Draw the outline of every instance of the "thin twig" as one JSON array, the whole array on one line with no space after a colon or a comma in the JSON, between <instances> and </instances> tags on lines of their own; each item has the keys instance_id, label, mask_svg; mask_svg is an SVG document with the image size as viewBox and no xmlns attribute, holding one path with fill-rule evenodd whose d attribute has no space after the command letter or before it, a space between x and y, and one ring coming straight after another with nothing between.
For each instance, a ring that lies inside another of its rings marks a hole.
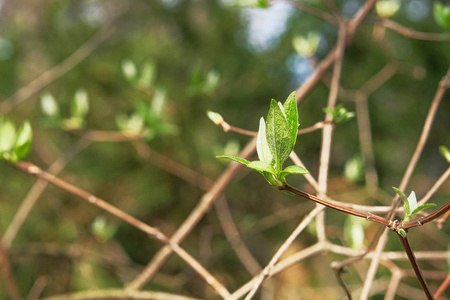
<instances>
[{"instance_id":1,"label":"thin twig","mask_svg":"<svg viewBox=\"0 0 450 300\"><path fill-rule=\"evenodd\" d=\"M39 92L57 79L65 74L85 59L105 41L114 32L116 27L112 25L112 21L116 20L117 16L111 21L104 25L98 32L71 55L59 64L48 70L43 73L35 79L21 88L14 94L6 100L0 103L0 112L4 114L8 113L11 109L27 100L31 97Z\"/></svg>"},{"instance_id":2,"label":"thin twig","mask_svg":"<svg viewBox=\"0 0 450 300\"><path fill-rule=\"evenodd\" d=\"M228 183L233 177L237 171L241 168L241 165L237 163L230 163L226 170L203 196L198 204L171 238L171 242L177 244L181 242L190 232L209 209L213 203L221 193ZM168 246L164 246L153 258L143 271L128 285L128 289L139 289L156 274L159 269L168 258L172 251L172 249ZM256 138L253 138L251 142L242 150L239 156L245 158L251 155L256 150Z\"/></svg>"},{"instance_id":3,"label":"thin twig","mask_svg":"<svg viewBox=\"0 0 450 300\"><path fill-rule=\"evenodd\" d=\"M420 138L413 155L403 177L399 187L400 190L405 190L407 185L416 166L425 144L427 140L440 102L446 90L450 85L450 67L440 83L433 100L425 121ZM361 300L368 298L369 292L377 270L380 258L379 255L384 248L387 241L387 230L385 229L381 235L376 248L374 257L369 267L361 294ZM396 196L393 202L392 209L388 216L388 219L392 219L399 204L399 197ZM378 239L378 235L377 233L376 239Z\"/></svg>"},{"instance_id":4,"label":"thin twig","mask_svg":"<svg viewBox=\"0 0 450 300\"><path fill-rule=\"evenodd\" d=\"M47 186L48 182L39 178L34 184L21 204L18 210L14 216L7 229L4 236L4 244L6 248L9 248L14 240L18 233L38 199ZM89 140L84 139L80 139L77 143L72 146L66 153L55 161L49 168L47 172L56 176L56 175L60 173L71 160L91 143Z\"/></svg>"},{"instance_id":5,"label":"thin twig","mask_svg":"<svg viewBox=\"0 0 450 300\"><path fill-rule=\"evenodd\" d=\"M434 295L435 299L438 300L440 297L446 290L450 284L450 274L447 275L447 276Z\"/></svg>"},{"instance_id":6,"label":"thin twig","mask_svg":"<svg viewBox=\"0 0 450 300\"><path fill-rule=\"evenodd\" d=\"M191 267L220 295L224 298L230 294L225 287L216 279L195 259L177 244L171 241L158 229L148 225L103 200L83 190L44 171L32 163L24 162L19 162L13 165L14 167L21 171L47 181L60 188L85 200L103 210L115 216L147 234L165 244Z\"/></svg>"},{"instance_id":7,"label":"thin twig","mask_svg":"<svg viewBox=\"0 0 450 300\"><path fill-rule=\"evenodd\" d=\"M450 41L450 35L446 34L434 33L420 32L406 27L389 19L383 18L379 18L381 19L377 19L376 24L395 31L406 37L414 39L429 41L446 42Z\"/></svg>"},{"instance_id":8,"label":"thin twig","mask_svg":"<svg viewBox=\"0 0 450 300\"><path fill-rule=\"evenodd\" d=\"M257 278L256 282L253 284L252 288L249 293L244 300L251 300L259 287L265 279L269 277L276 263L278 262L282 255L300 234L321 211L325 208L316 206L308 215L304 217L304 218L297 227L279 249L272 258L268 264Z\"/></svg>"},{"instance_id":9,"label":"thin twig","mask_svg":"<svg viewBox=\"0 0 450 300\"><path fill-rule=\"evenodd\" d=\"M20 300L22 299L19 292L14 276L11 266L7 251L7 249L4 244L2 238L0 229L0 264L1 274L3 278L3 281L5 285L10 298L13 300Z\"/></svg>"},{"instance_id":10,"label":"thin twig","mask_svg":"<svg viewBox=\"0 0 450 300\"><path fill-rule=\"evenodd\" d=\"M399 237L411 263L417 277L426 295L428 300L434 300L434 298L422 273L416 259L412 250L410 247L407 237L404 237L399 234L398 233L398 237Z\"/></svg>"},{"instance_id":11,"label":"thin twig","mask_svg":"<svg viewBox=\"0 0 450 300\"><path fill-rule=\"evenodd\" d=\"M251 275L254 276L261 272L261 266L248 249L241 238L238 230L234 222L225 197L219 197L214 203L218 217L220 223L228 240L235 251L239 259L244 266Z\"/></svg>"}]
</instances>

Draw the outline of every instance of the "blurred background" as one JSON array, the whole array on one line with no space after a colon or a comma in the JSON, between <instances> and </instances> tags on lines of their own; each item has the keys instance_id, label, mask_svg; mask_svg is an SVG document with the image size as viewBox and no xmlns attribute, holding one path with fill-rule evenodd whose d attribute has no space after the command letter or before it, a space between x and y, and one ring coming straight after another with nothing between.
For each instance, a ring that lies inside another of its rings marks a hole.
<instances>
[{"instance_id":1,"label":"blurred background","mask_svg":"<svg viewBox=\"0 0 450 300\"><path fill-rule=\"evenodd\" d=\"M205 0L110 1L94 0L66 1L37 0L17 1L2 0L0 6L0 113L17 124L27 119L33 127L33 145L28 160L45 169L71 152L59 177L100 197L170 236L184 220L202 197L207 180L215 181L229 162L216 159L219 154L237 155L251 138L232 132L225 132L207 118L207 110L218 112L230 125L257 132L260 117L266 116L271 98L283 102L314 70L315 66L336 45L337 27L298 8L295 1L274 1L269 8L241 7L233 1ZM369 205L389 205L394 193L390 187L398 186L416 145L435 92L450 63L449 43L409 39L396 32L375 25L376 15L373 11L360 27L345 54L339 102L350 112L356 111L355 96L362 87L375 87L366 96L376 178L368 183L365 179L356 117L336 126L330 163L329 196L341 201ZM9 246L10 259L20 292L24 298L40 279L44 296L90 289L120 287L134 278L161 247L161 243L58 188L47 186ZM241 171L225 189L228 206L245 243L261 266L266 265L274 253L314 204L276 191L256 172ZM216 212L213 208L181 245L231 290L238 288L252 277L243 267L224 234ZM329 254L313 257L281 273L273 281L274 299L336 299L344 295L328 265L333 261L347 258L341 255ZM414 190L420 199L449 166L438 150L441 145L450 147L450 102L448 92L441 104L425 149L406 192ZM213 291L181 260L173 254L158 274L145 288L214 300ZM35 180L1 163L0 168L0 229L3 237ZM404 0L391 20L418 31L448 34L433 18L433 3L423 0ZM341 213L327 211L327 235L333 243L350 247L365 247L379 227L370 224L361 225L364 235L355 243L351 234L353 221ZM330 71L299 104L300 130L324 119L331 75ZM448 246L448 224L440 232L434 223L411 232L412 245L416 251L445 251ZM313 176L317 177L321 142L321 131L298 136L295 150ZM120 131L130 136L143 135L141 142L93 141L77 150L82 136L93 131ZM352 289L361 288L368 262L362 262L352 267L348 279ZM342 14L350 18L364 1L333 1ZM295 242L292 253L316 242L316 230L312 227ZM449 200L450 186L447 181L430 202L440 205ZM422 263L424 270L446 271L449 267L441 260L430 260ZM310 192L315 192L301 176L291 176L290 184ZM327 5L318 0L298 1L320 11L329 11ZM382 265L376 279L381 283L387 283L391 273ZM392 235L386 250L401 251L401 244ZM408 277L402 283L419 290L416 277ZM0 281L0 299L8 299L5 287ZM406 288L398 299L411 299ZM399 262L400 267L410 269L409 261ZM435 289L442 280L431 281L430 285ZM384 299L382 291L372 299Z\"/></svg>"}]
</instances>

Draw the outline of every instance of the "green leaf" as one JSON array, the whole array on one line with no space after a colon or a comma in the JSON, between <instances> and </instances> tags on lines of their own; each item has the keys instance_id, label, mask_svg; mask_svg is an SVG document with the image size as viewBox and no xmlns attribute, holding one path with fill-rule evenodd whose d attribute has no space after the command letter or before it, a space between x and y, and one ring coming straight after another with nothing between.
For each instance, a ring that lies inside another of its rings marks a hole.
<instances>
[{"instance_id":1,"label":"green leaf","mask_svg":"<svg viewBox=\"0 0 450 300\"><path fill-rule=\"evenodd\" d=\"M266 172L276 175L276 172L274 168L270 164L263 161L251 161L253 162L249 162L247 166L252 169L256 170L262 173L262 172Z\"/></svg>"},{"instance_id":2,"label":"green leaf","mask_svg":"<svg viewBox=\"0 0 450 300\"><path fill-rule=\"evenodd\" d=\"M32 135L32 129L30 124L28 121L24 121L18 130L17 133L17 137L15 142L14 145L13 151L15 155L15 160L19 160L26 156L29 152L31 147Z\"/></svg>"},{"instance_id":3,"label":"green leaf","mask_svg":"<svg viewBox=\"0 0 450 300\"><path fill-rule=\"evenodd\" d=\"M272 164L273 160L273 156L270 150L267 140L266 129L266 125L263 117L262 119L261 117L260 122L259 129L257 137L257 151L258 157L260 160L269 164Z\"/></svg>"},{"instance_id":4,"label":"green leaf","mask_svg":"<svg viewBox=\"0 0 450 300\"><path fill-rule=\"evenodd\" d=\"M137 83L137 86L142 89L146 89L150 88L153 84L155 77L156 71L156 67L154 63L152 62L146 62L141 70L141 74L139 79Z\"/></svg>"},{"instance_id":5,"label":"green leaf","mask_svg":"<svg viewBox=\"0 0 450 300\"><path fill-rule=\"evenodd\" d=\"M440 146L439 149L442 155L446 160L449 164L450 162L450 150L445 146Z\"/></svg>"},{"instance_id":6,"label":"green leaf","mask_svg":"<svg viewBox=\"0 0 450 300\"><path fill-rule=\"evenodd\" d=\"M7 120L3 120L0 124L0 152L8 151L11 150L14 144L16 134L16 130L14 125L11 121L6 119Z\"/></svg>"},{"instance_id":7,"label":"green leaf","mask_svg":"<svg viewBox=\"0 0 450 300\"><path fill-rule=\"evenodd\" d=\"M283 162L286 160L293 148L292 140L288 122L286 119L284 114L280 107L276 101L272 99L267 119L266 125L266 136L269 148L275 160L277 173L281 171Z\"/></svg>"},{"instance_id":8,"label":"green leaf","mask_svg":"<svg viewBox=\"0 0 450 300\"><path fill-rule=\"evenodd\" d=\"M411 216L411 212L408 199L404 193L400 190L397 188L393 187L393 188L398 195L399 195L403 202L403 204L405 215L405 219L410 216Z\"/></svg>"},{"instance_id":9,"label":"green leaf","mask_svg":"<svg viewBox=\"0 0 450 300\"><path fill-rule=\"evenodd\" d=\"M421 205L417 207L417 208L412 211L411 216L413 216L422 210L432 207L436 206L436 204L432 203L428 203Z\"/></svg>"},{"instance_id":10,"label":"green leaf","mask_svg":"<svg viewBox=\"0 0 450 300\"><path fill-rule=\"evenodd\" d=\"M42 94L40 98L41 109L43 113L44 114L49 117L58 117L59 115L59 108L58 104L52 94L51 94L47 92L47 93Z\"/></svg>"},{"instance_id":11,"label":"green leaf","mask_svg":"<svg viewBox=\"0 0 450 300\"><path fill-rule=\"evenodd\" d=\"M433 13L436 23L442 27L446 29L450 29L450 6L448 5L444 5L440 2L435 1L433 9Z\"/></svg>"},{"instance_id":12,"label":"green leaf","mask_svg":"<svg viewBox=\"0 0 450 300\"><path fill-rule=\"evenodd\" d=\"M298 112L296 100L296 94L294 90L288 97L286 101L283 106L284 110L289 126L290 133L291 135L292 145L295 146L296 138L297 138L298 122Z\"/></svg>"},{"instance_id":13,"label":"green leaf","mask_svg":"<svg viewBox=\"0 0 450 300\"><path fill-rule=\"evenodd\" d=\"M83 119L85 117L89 110L89 101L87 93L84 89L78 89L76 92L72 103L71 112L72 117L77 118Z\"/></svg>"},{"instance_id":14,"label":"green leaf","mask_svg":"<svg viewBox=\"0 0 450 300\"><path fill-rule=\"evenodd\" d=\"M222 116L218 113L211 111L208 110L207 113L208 118L217 125L220 125L224 120Z\"/></svg>"},{"instance_id":15,"label":"green leaf","mask_svg":"<svg viewBox=\"0 0 450 300\"><path fill-rule=\"evenodd\" d=\"M407 234L405 230L403 229L399 229L398 232L403 238L406 238L407 236Z\"/></svg>"},{"instance_id":16,"label":"green leaf","mask_svg":"<svg viewBox=\"0 0 450 300\"><path fill-rule=\"evenodd\" d=\"M136 78L137 73L137 69L135 64L134 63L134 62L129 59L125 59L122 63L121 65L123 74L127 80L132 81Z\"/></svg>"},{"instance_id":17,"label":"green leaf","mask_svg":"<svg viewBox=\"0 0 450 300\"><path fill-rule=\"evenodd\" d=\"M222 158L232 160L245 165L248 166L250 162L242 158L241 158L234 156L221 155L219 156L215 156L218 158Z\"/></svg>"},{"instance_id":18,"label":"green leaf","mask_svg":"<svg viewBox=\"0 0 450 300\"><path fill-rule=\"evenodd\" d=\"M356 154L350 159L345 163L344 170L344 175L347 180L351 182L360 182L364 180L364 163L362 157L358 154Z\"/></svg>"},{"instance_id":19,"label":"green leaf","mask_svg":"<svg viewBox=\"0 0 450 300\"><path fill-rule=\"evenodd\" d=\"M309 172L304 168L300 166L292 165L287 167L281 172L280 173L280 177L284 178L286 176L290 174L308 174Z\"/></svg>"}]
</instances>

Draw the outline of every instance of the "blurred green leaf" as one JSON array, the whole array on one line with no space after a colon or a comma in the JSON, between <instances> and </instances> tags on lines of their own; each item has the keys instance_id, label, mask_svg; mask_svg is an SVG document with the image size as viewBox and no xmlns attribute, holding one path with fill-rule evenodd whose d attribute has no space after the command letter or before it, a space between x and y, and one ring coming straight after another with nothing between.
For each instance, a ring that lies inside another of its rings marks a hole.
<instances>
[{"instance_id":1,"label":"blurred green leaf","mask_svg":"<svg viewBox=\"0 0 450 300\"><path fill-rule=\"evenodd\" d=\"M47 117L55 118L59 117L59 108L58 104L52 94L48 92L47 92L43 94L42 94L40 98L41 109L44 115L49 116Z\"/></svg>"},{"instance_id":2,"label":"blurred green leaf","mask_svg":"<svg viewBox=\"0 0 450 300\"><path fill-rule=\"evenodd\" d=\"M13 151L15 155L15 160L20 160L26 156L29 152L31 147L32 138L33 134L32 133L32 129L30 124L28 120L22 123L17 132L17 136L14 145Z\"/></svg>"},{"instance_id":3,"label":"blurred green leaf","mask_svg":"<svg viewBox=\"0 0 450 300\"><path fill-rule=\"evenodd\" d=\"M445 146L440 146L439 149L442 155L446 160L449 164L450 162L450 150Z\"/></svg>"},{"instance_id":4,"label":"blurred green leaf","mask_svg":"<svg viewBox=\"0 0 450 300\"><path fill-rule=\"evenodd\" d=\"M16 130L14 125L11 121L7 119L2 119L4 120L0 120L0 152L3 152L11 150L14 144L16 134Z\"/></svg>"},{"instance_id":5,"label":"blurred green leaf","mask_svg":"<svg viewBox=\"0 0 450 300\"><path fill-rule=\"evenodd\" d=\"M444 5L440 2L436 1L437 2L434 2L433 12L434 18L437 24L446 29L450 29L450 5Z\"/></svg>"},{"instance_id":6,"label":"blurred green leaf","mask_svg":"<svg viewBox=\"0 0 450 300\"><path fill-rule=\"evenodd\" d=\"M384 18L389 18L395 14L399 9L401 4L400 0L379 0L376 4L376 11L379 17Z\"/></svg>"}]
</instances>

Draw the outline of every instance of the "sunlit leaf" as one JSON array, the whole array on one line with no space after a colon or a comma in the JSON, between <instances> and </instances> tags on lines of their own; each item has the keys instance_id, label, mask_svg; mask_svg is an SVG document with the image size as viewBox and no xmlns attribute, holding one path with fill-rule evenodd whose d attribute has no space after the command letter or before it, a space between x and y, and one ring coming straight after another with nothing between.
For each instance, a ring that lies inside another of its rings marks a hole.
<instances>
[{"instance_id":1,"label":"sunlit leaf","mask_svg":"<svg viewBox=\"0 0 450 300\"><path fill-rule=\"evenodd\" d=\"M31 147L32 137L32 129L30 123L26 120L19 128L17 132L16 139L14 145L13 151L15 155L15 159L19 160L26 156L29 152Z\"/></svg>"},{"instance_id":2,"label":"sunlit leaf","mask_svg":"<svg viewBox=\"0 0 450 300\"><path fill-rule=\"evenodd\" d=\"M240 158L235 156L219 155L221 156L217 156L215 157L220 158L232 160L238 162L247 166L250 162L242 158Z\"/></svg>"},{"instance_id":3,"label":"sunlit leaf","mask_svg":"<svg viewBox=\"0 0 450 300\"><path fill-rule=\"evenodd\" d=\"M433 13L436 23L442 27L446 29L450 29L450 5L444 5L440 2L436 1L435 3L434 1Z\"/></svg>"},{"instance_id":4,"label":"sunlit leaf","mask_svg":"<svg viewBox=\"0 0 450 300\"><path fill-rule=\"evenodd\" d=\"M7 119L3 120L0 124L0 152L7 151L11 150L14 144L16 135L16 131L15 127L13 123Z\"/></svg>"},{"instance_id":5,"label":"sunlit leaf","mask_svg":"<svg viewBox=\"0 0 450 300\"><path fill-rule=\"evenodd\" d=\"M442 155L446 160L449 164L450 162L450 150L445 146L440 146L439 149Z\"/></svg>"},{"instance_id":6,"label":"sunlit leaf","mask_svg":"<svg viewBox=\"0 0 450 300\"><path fill-rule=\"evenodd\" d=\"M267 141L266 134L266 125L263 117L262 119L261 117L260 122L259 129L257 137L257 153L260 160L265 162L269 164L271 164L273 160L273 155L272 155Z\"/></svg>"}]
</instances>

